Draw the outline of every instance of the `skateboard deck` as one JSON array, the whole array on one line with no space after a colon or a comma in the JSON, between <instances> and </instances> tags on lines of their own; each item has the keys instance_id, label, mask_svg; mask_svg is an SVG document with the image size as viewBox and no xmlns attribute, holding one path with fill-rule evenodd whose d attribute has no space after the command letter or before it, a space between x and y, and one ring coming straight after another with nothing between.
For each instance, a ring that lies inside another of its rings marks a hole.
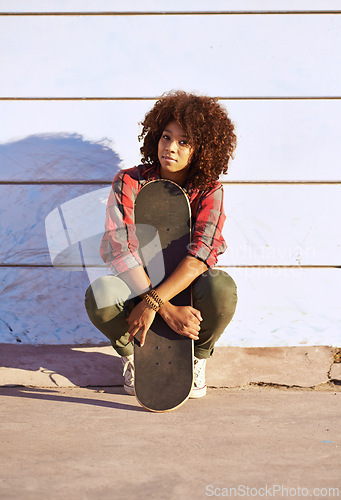
<instances>
[{"instance_id":1,"label":"skateboard deck","mask_svg":"<svg viewBox=\"0 0 341 500\"><path fill-rule=\"evenodd\" d=\"M147 183L140 191L135 202L135 218L136 232L139 242L140 255L153 286L157 285L156 281L167 278L187 254L191 236L191 217L189 201L186 194L181 187L171 181L161 179ZM172 410L184 403L189 396L193 382L193 341L174 332L164 321L158 313L147 334L144 346L140 348L139 337L135 338L134 347L135 381L135 395L140 404L148 410L156 412L163 412ZM173 305L191 305L191 288L189 287L171 300Z\"/></svg>"}]
</instances>

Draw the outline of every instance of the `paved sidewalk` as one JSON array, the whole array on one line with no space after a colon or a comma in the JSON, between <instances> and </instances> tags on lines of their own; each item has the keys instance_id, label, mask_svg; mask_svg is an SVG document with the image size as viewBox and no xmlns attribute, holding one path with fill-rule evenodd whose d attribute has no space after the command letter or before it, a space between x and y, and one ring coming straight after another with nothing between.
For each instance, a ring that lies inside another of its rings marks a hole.
<instances>
[{"instance_id":1,"label":"paved sidewalk","mask_svg":"<svg viewBox=\"0 0 341 500\"><path fill-rule=\"evenodd\" d=\"M92 499L184 499L188 500L222 496L250 498L299 498L317 488L338 488L341 498L341 385L325 391L302 390L249 387L238 389L209 389L207 397L201 400L189 400L178 410L162 414L147 412L138 405L135 398L124 394L121 388L94 389L76 388L37 389L20 387L0 387L1 422L0 427L1 448L0 495L1 500L61 499L65 500ZM319 496L316 492L309 498L333 498L332 493L323 489ZM228 489L239 487L239 496Z\"/></svg>"},{"instance_id":2,"label":"paved sidewalk","mask_svg":"<svg viewBox=\"0 0 341 500\"><path fill-rule=\"evenodd\" d=\"M309 388L329 382L341 382L341 349L328 346L246 347L229 347L219 346L215 348L214 354L207 364L207 384L214 387L236 388L249 384L260 383L304 387ZM59 345L1 344L0 351L0 386L14 385L32 387L54 387L120 386L123 382L122 375L122 364L120 358L111 345L92 346L82 345Z\"/></svg>"}]
</instances>

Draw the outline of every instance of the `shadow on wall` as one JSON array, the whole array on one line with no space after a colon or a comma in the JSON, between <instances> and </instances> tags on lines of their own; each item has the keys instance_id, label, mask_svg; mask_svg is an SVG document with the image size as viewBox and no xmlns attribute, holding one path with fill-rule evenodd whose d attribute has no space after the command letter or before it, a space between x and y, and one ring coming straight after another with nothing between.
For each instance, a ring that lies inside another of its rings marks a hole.
<instances>
[{"instance_id":1,"label":"shadow on wall","mask_svg":"<svg viewBox=\"0 0 341 500\"><path fill-rule=\"evenodd\" d=\"M52 268L45 232L45 218L54 210L77 197L99 190L109 192L111 182L119 169L120 158L109 146L107 142L93 143L76 134L48 134L28 137L22 140L0 145L0 208L1 212L0 225L1 244L0 253L0 277L2 285L0 303L0 343L57 344L99 343L106 339L90 323L84 309L84 293L90 282L86 272L63 271ZM105 200L101 200L104 204L99 212L102 220L98 220L98 234L104 231L104 220ZM81 214L83 224L87 215ZM78 214L74 214L76 224ZM90 214L93 208L87 207Z\"/></svg>"},{"instance_id":2,"label":"shadow on wall","mask_svg":"<svg viewBox=\"0 0 341 500\"><path fill-rule=\"evenodd\" d=\"M86 140L78 134L61 134L50 134L32 135L20 140L4 144L0 144L1 180L16 181L47 181L54 182L59 181L63 182L78 181L96 181L111 182L113 175L119 168L120 158L110 147L110 143L107 139L96 143Z\"/></svg>"}]
</instances>

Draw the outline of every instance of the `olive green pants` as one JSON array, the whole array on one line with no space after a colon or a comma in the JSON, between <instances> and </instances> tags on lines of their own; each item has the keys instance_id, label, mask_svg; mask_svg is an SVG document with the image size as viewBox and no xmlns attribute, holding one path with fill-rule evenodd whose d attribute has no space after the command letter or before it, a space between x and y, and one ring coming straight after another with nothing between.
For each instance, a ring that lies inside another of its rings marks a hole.
<instances>
[{"instance_id":1,"label":"olive green pants","mask_svg":"<svg viewBox=\"0 0 341 500\"><path fill-rule=\"evenodd\" d=\"M194 342L194 353L197 358L209 358L212 354L216 342L231 320L235 311L237 300L236 286L232 278L222 270L212 269L199 276L193 283L192 287L193 307L200 311L203 319L200 326L199 340ZM108 275L97 279L87 289L85 297L85 306L89 317L94 326L102 332L110 341L112 345L119 355L126 356L133 353L133 344L128 342L129 335L127 331L129 327L126 318L134 306L135 301L128 286L118 277Z\"/></svg>"}]
</instances>

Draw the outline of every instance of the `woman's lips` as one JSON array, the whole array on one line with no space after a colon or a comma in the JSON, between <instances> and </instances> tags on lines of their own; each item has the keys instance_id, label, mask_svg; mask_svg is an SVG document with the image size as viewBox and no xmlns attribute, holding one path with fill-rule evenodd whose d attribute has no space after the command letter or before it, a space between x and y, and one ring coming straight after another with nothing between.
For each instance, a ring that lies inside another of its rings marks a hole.
<instances>
[{"instance_id":1,"label":"woman's lips","mask_svg":"<svg viewBox=\"0 0 341 500\"><path fill-rule=\"evenodd\" d=\"M175 163L176 160L174 158L167 156L164 155L163 158L166 160L170 161L174 161Z\"/></svg>"}]
</instances>

